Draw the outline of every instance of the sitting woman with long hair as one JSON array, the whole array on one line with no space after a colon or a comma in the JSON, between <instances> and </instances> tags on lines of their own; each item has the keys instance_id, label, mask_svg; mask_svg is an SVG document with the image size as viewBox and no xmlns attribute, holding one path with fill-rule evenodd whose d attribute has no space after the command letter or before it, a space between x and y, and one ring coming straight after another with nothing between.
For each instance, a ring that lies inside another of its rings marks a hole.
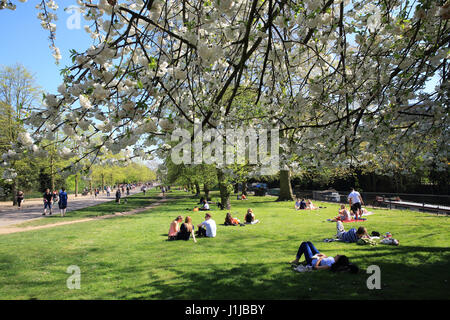
<instances>
[{"instance_id":1,"label":"sitting woman with long hair","mask_svg":"<svg viewBox=\"0 0 450 320\"><path fill-rule=\"evenodd\" d=\"M177 239L177 235L180 229L179 225L182 221L182 216L178 216L178 217L174 219L170 225L168 236L168 240L175 240Z\"/></svg>"},{"instance_id":2,"label":"sitting woman with long hair","mask_svg":"<svg viewBox=\"0 0 450 320\"><path fill-rule=\"evenodd\" d=\"M296 258L291 264L298 264L300 259L304 254L307 265L312 267L315 270L321 270L328 269L333 272L342 271L346 271L352 273L357 273L359 270L357 266L350 263L349 259L344 255L337 255L334 257L329 257L319 252L312 243L308 241L309 242L302 242L298 250Z\"/></svg>"},{"instance_id":3,"label":"sitting woman with long hair","mask_svg":"<svg viewBox=\"0 0 450 320\"><path fill-rule=\"evenodd\" d=\"M248 224L254 224L259 223L259 220L257 220L256 221L255 216L251 208L249 208L245 217L245 223Z\"/></svg>"},{"instance_id":4,"label":"sitting woman with long hair","mask_svg":"<svg viewBox=\"0 0 450 320\"><path fill-rule=\"evenodd\" d=\"M336 222L339 221L351 221L352 219L351 215L349 210L347 210L345 205L343 204L342 204L339 211L338 212L339 215L333 219L329 220L332 221Z\"/></svg>"},{"instance_id":5,"label":"sitting woman with long hair","mask_svg":"<svg viewBox=\"0 0 450 320\"><path fill-rule=\"evenodd\" d=\"M193 241L197 243L194 232L194 227L192 223L192 218L189 216L188 215L185 219L185 223L181 224L179 232L177 233L176 240L185 240L185 241L189 240L191 235L192 235Z\"/></svg>"},{"instance_id":6,"label":"sitting woman with long hair","mask_svg":"<svg viewBox=\"0 0 450 320\"><path fill-rule=\"evenodd\" d=\"M233 225L233 226L241 224L239 223L241 222L237 219L232 217L230 213L228 212L225 219L224 225Z\"/></svg>"},{"instance_id":7,"label":"sitting woman with long hair","mask_svg":"<svg viewBox=\"0 0 450 320\"><path fill-rule=\"evenodd\" d=\"M310 199L309 198L306 202L307 207L305 208L309 210L314 210L318 209L318 208L314 206L314 205Z\"/></svg>"}]
</instances>

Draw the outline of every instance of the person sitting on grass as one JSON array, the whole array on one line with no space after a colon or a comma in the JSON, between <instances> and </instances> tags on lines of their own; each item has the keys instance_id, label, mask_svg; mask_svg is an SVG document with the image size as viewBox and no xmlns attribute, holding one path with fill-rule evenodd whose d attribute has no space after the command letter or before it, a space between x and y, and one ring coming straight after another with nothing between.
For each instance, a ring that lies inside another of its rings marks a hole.
<instances>
[{"instance_id":1,"label":"person sitting on grass","mask_svg":"<svg viewBox=\"0 0 450 320\"><path fill-rule=\"evenodd\" d=\"M175 240L177 239L177 235L180 230L179 224L181 223L183 219L182 216L178 216L175 220L174 219L170 225L168 236L168 240Z\"/></svg>"},{"instance_id":2,"label":"person sitting on grass","mask_svg":"<svg viewBox=\"0 0 450 320\"><path fill-rule=\"evenodd\" d=\"M208 204L207 200L204 200L203 202L203 206L200 208L198 209L202 211L210 210L209 204Z\"/></svg>"},{"instance_id":3,"label":"person sitting on grass","mask_svg":"<svg viewBox=\"0 0 450 320\"><path fill-rule=\"evenodd\" d=\"M248 224L255 224L259 223L259 220L255 220L255 216L251 208L249 208L245 217L245 223Z\"/></svg>"},{"instance_id":4,"label":"person sitting on grass","mask_svg":"<svg viewBox=\"0 0 450 320\"><path fill-rule=\"evenodd\" d=\"M338 212L339 215L330 221L336 222L339 221L351 221L352 219L350 212L347 210L345 205L343 204L342 204L339 211Z\"/></svg>"},{"instance_id":5,"label":"person sitting on grass","mask_svg":"<svg viewBox=\"0 0 450 320\"><path fill-rule=\"evenodd\" d=\"M179 232L177 233L176 240L185 240L185 241L189 240L190 236L192 235L193 240L195 243L197 242L195 236L194 231L194 227L192 223L192 219L189 215L185 218L185 222L182 224L181 224Z\"/></svg>"},{"instance_id":6,"label":"person sitting on grass","mask_svg":"<svg viewBox=\"0 0 450 320\"><path fill-rule=\"evenodd\" d=\"M306 209L313 210L315 210L319 208L315 207L310 199L309 198L306 202Z\"/></svg>"},{"instance_id":7,"label":"person sitting on grass","mask_svg":"<svg viewBox=\"0 0 450 320\"><path fill-rule=\"evenodd\" d=\"M329 257L319 252L312 243L308 241L309 242L302 242L298 250L295 260L290 263L296 265L297 265L302 255L305 255L306 264L311 267L315 270L323 270L327 269L334 272L341 271L346 271L352 273L356 273L359 271L358 267L352 264L349 260L347 256L343 255L337 255L334 257Z\"/></svg>"},{"instance_id":8,"label":"person sitting on grass","mask_svg":"<svg viewBox=\"0 0 450 320\"><path fill-rule=\"evenodd\" d=\"M205 213L205 221L198 225L198 229L197 234L198 237L215 237L216 235L216 224L209 213Z\"/></svg>"},{"instance_id":9,"label":"person sitting on grass","mask_svg":"<svg viewBox=\"0 0 450 320\"><path fill-rule=\"evenodd\" d=\"M295 209L298 210L303 210L307 208L307 205L304 199L303 198L300 202L299 198L297 198L297 201L295 205Z\"/></svg>"},{"instance_id":10,"label":"person sitting on grass","mask_svg":"<svg viewBox=\"0 0 450 320\"><path fill-rule=\"evenodd\" d=\"M241 199L243 200L247 200L247 198L245 194L242 194Z\"/></svg>"},{"instance_id":11,"label":"person sitting on grass","mask_svg":"<svg viewBox=\"0 0 450 320\"><path fill-rule=\"evenodd\" d=\"M224 225L231 225L235 226L240 224L240 221L236 218L234 218L230 215L232 214L228 212L226 215L226 216L225 220Z\"/></svg>"},{"instance_id":12,"label":"person sitting on grass","mask_svg":"<svg viewBox=\"0 0 450 320\"><path fill-rule=\"evenodd\" d=\"M370 236L369 236L366 228L361 226L357 230L354 228L350 229L349 231L345 231L342 221L337 221L337 232L336 237L341 240L347 243L356 243L359 239L364 238L370 238Z\"/></svg>"}]
</instances>

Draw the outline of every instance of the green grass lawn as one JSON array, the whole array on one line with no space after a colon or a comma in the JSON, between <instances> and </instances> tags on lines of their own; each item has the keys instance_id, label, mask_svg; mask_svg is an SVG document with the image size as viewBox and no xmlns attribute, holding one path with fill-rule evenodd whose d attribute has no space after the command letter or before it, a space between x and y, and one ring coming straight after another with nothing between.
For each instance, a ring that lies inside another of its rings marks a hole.
<instances>
[{"instance_id":1,"label":"green grass lawn","mask_svg":"<svg viewBox=\"0 0 450 320\"><path fill-rule=\"evenodd\" d=\"M400 247L380 245L373 247L335 242L326 244L322 240L335 234L335 224L325 220L336 215L339 205L327 203L314 203L328 208L315 211L294 211L292 202L276 203L273 197L251 197L246 201L232 200L232 214L242 220L247 208L252 208L260 224L241 227L222 226L226 212L213 207L212 215L218 226L216 239L198 239L198 243L181 241L166 241L170 222L178 215L191 215L195 225L203 220L204 213L187 211L199 202L183 192L177 191L169 194L173 200L147 212L136 215L0 236L0 299L448 299L450 273L449 218L419 212L392 210L378 210L363 223L345 223L346 229L363 225L370 231L391 232L400 242ZM328 271L318 271L303 273L293 272L289 263L295 258L299 243L307 240L312 241L321 252L328 255L345 254L362 269L359 274L334 274ZM382 290L368 290L366 284L369 275L365 272L369 265L378 265L381 269ZM81 270L81 290L69 290L66 285L67 267L77 265Z\"/></svg>"}]
</instances>

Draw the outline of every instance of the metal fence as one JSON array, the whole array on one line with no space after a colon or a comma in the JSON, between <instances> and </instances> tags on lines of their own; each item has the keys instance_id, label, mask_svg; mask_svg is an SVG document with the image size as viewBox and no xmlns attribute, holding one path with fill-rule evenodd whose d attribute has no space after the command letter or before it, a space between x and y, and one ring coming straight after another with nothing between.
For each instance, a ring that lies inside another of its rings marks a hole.
<instances>
[{"instance_id":1,"label":"metal fence","mask_svg":"<svg viewBox=\"0 0 450 320\"><path fill-rule=\"evenodd\" d=\"M367 205L391 208L397 208L401 209L405 208L415 210L443 213L450 213L450 195L417 194L396 193L376 192L360 192L362 198L365 204ZM339 203L348 203L347 197L350 192L346 191L327 190L323 191L307 190L295 190L294 192L297 197L302 198L309 198L321 201L329 201Z\"/></svg>"}]
</instances>

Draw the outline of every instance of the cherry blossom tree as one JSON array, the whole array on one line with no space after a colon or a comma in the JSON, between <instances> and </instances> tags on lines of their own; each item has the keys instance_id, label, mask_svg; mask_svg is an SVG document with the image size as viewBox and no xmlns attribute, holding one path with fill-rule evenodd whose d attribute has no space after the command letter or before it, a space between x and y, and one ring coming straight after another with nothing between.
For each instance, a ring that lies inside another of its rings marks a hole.
<instances>
[{"instance_id":1,"label":"cherry blossom tree","mask_svg":"<svg viewBox=\"0 0 450 320\"><path fill-rule=\"evenodd\" d=\"M289 183L289 171L300 160L330 166L352 166L372 155L394 148L401 154L405 144L416 143L417 155L432 154L439 159L439 167L446 171L448 131L448 110L449 2L430 0L353 0L171 0L99 1L77 0L84 19L92 24L85 28L93 40L93 45L84 52L71 51L73 64L62 70L63 80L56 93L46 95L44 108L35 110L26 122L34 128L31 141L19 140L15 147L18 152L22 149L42 150L42 139L54 139L56 132L61 131L60 142L71 136L84 151L80 158L93 160L109 151L116 154L124 150L127 157L164 156L171 133L175 128L192 128L194 123L201 123L204 128L240 128L244 123L255 128L278 128L282 134L280 176ZM43 26L50 34L50 43L55 59L59 60L61 54L55 44L56 1L43 1L36 6ZM258 112L242 112L237 99L246 89L254 93L254 104ZM0 0L0 8L14 9L13 0ZM428 89L429 83L435 83L435 89ZM291 199L291 190L285 198Z\"/></svg>"}]
</instances>

